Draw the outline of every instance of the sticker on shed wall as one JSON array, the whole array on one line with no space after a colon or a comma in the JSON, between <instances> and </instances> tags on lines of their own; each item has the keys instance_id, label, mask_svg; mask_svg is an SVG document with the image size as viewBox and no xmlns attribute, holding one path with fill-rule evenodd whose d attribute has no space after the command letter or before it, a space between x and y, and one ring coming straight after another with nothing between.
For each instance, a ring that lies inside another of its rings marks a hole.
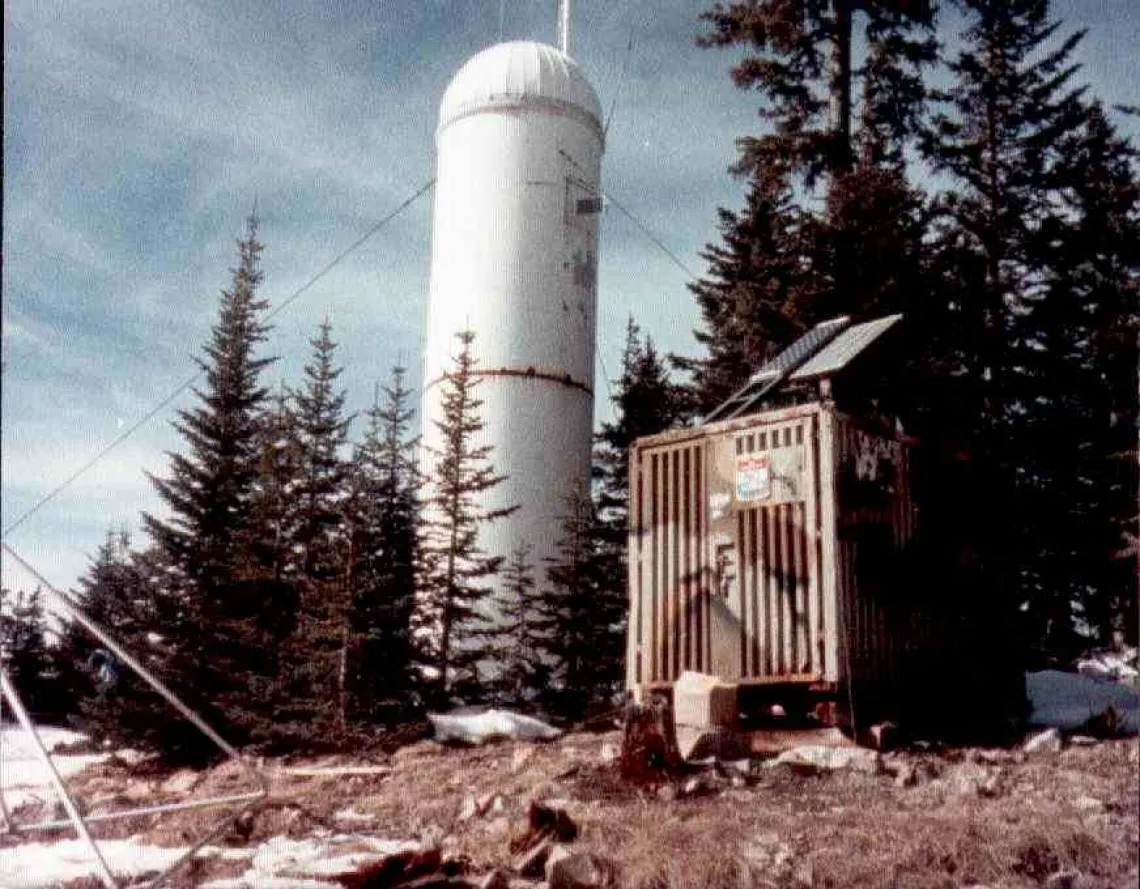
<instances>
[{"instance_id":1,"label":"sticker on shed wall","mask_svg":"<svg viewBox=\"0 0 1140 889\"><path fill-rule=\"evenodd\" d=\"M772 492L771 486L772 476L769 455L744 454L736 456L735 493L737 501L746 502L770 499Z\"/></svg>"}]
</instances>

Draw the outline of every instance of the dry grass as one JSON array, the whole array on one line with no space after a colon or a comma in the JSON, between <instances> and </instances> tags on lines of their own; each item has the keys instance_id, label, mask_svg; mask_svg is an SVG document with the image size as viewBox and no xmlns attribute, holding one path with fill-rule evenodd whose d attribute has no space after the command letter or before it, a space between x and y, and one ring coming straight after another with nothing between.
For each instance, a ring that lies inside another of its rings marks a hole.
<instances>
[{"instance_id":1,"label":"dry grass","mask_svg":"<svg viewBox=\"0 0 1140 889\"><path fill-rule=\"evenodd\" d=\"M510 865L509 840L520 831L531 799L560 799L582 830L577 844L620 863L622 889L745 889L749 887L831 887L835 889L948 889L976 884L1013 889L1036 887L1048 876L1067 867L1081 871L1089 889L1135 886L1140 838L1140 741L1117 741L994 765L970 751L948 751L945 757L928 756L930 776L912 788L897 788L890 777L847 773L807 777L782 769L759 769L745 785L707 796L665 802L652 788L629 788L599 757L602 746L618 739L614 734L573 736L548 746L509 742L476 749L445 749L426 741L377 758L391 768L389 775L291 776L271 768L273 800L228 841L248 847L276 835L303 836L318 828L358 831L390 838L442 839L446 854L466 858L476 872ZM100 837L141 832L149 841L178 846L199 839L220 814L207 809L99 827ZM197 798L245 789L248 779L231 764L204 774L190 796ZM89 770L74 783L81 793L106 790L124 778L123 767L110 764ZM1001 771L997 789L985 795L961 786L961 775L978 768ZM501 796L497 809L466 820L459 817L466 797L489 800ZM365 822L338 821L338 813L349 807L371 819ZM218 875L233 863L205 863L203 873ZM165 776L133 777L160 788Z\"/></svg>"}]
</instances>

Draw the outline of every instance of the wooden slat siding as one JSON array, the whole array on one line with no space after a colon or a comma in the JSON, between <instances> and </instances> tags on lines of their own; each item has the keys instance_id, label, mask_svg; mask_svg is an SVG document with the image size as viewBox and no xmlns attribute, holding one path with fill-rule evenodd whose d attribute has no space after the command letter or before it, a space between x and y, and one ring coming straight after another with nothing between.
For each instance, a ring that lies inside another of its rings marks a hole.
<instances>
[{"instance_id":1,"label":"wooden slat siding","mask_svg":"<svg viewBox=\"0 0 1140 889\"><path fill-rule=\"evenodd\" d=\"M779 504L775 508L778 525L779 543L778 569L780 616L780 669L783 674L795 672L792 648L794 635L792 601L793 596L791 558L791 533L789 515L790 509L788 504Z\"/></svg>"},{"instance_id":2,"label":"wooden slat siding","mask_svg":"<svg viewBox=\"0 0 1140 889\"><path fill-rule=\"evenodd\" d=\"M653 664L653 679L666 679L666 665L669 661L669 635L662 632L668 618L665 609L665 480L661 471L662 456L659 451L653 453Z\"/></svg>"},{"instance_id":3,"label":"wooden slat siding","mask_svg":"<svg viewBox=\"0 0 1140 889\"><path fill-rule=\"evenodd\" d=\"M749 643L749 633L748 592L746 578L746 564L745 555L747 542L745 538L745 509L736 512L736 519L734 533L737 556L736 575L736 582L738 599L739 627L739 662L737 666L741 676L748 676L746 662Z\"/></svg>"},{"instance_id":4,"label":"wooden slat siding","mask_svg":"<svg viewBox=\"0 0 1140 889\"><path fill-rule=\"evenodd\" d=\"M669 595L669 642L673 651L673 662L669 670L669 676L674 679L681 675L681 622L684 618L685 606L683 599L684 590L681 583L681 507L681 451L675 450L668 457L669 487L669 577L667 584Z\"/></svg>"},{"instance_id":5,"label":"wooden slat siding","mask_svg":"<svg viewBox=\"0 0 1140 889\"><path fill-rule=\"evenodd\" d=\"M756 614L753 590L755 563L751 554L754 543L751 532L752 517L756 509L738 509L735 533L738 565L737 569L740 600L740 658L739 669L741 678L751 674L751 652L756 636ZM734 447L736 454L755 453L757 445L757 436L753 433L736 437Z\"/></svg>"},{"instance_id":6,"label":"wooden slat siding","mask_svg":"<svg viewBox=\"0 0 1140 889\"><path fill-rule=\"evenodd\" d=\"M838 550L836 536L836 474L835 451L835 416L830 406L823 406L818 415L818 460L820 551L820 594L822 606L820 622L823 645L822 659L824 680L838 683L843 674L840 669L842 665L839 586L837 567Z\"/></svg>"},{"instance_id":7,"label":"wooden slat siding","mask_svg":"<svg viewBox=\"0 0 1140 889\"><path fill-rule=\"evenodd\" d=\"M675 586L673 580L673 536L676 529L673 513L673 474L671 470L671 451L665 451L661 456L661 642L661 679L673 679L673 662L677 647L673 643L673 631L676 624L674 617L676 603Z\"/></svg>"},{"instance_id":8,"label":"wooden slat siding","mask_svg":"<svg viewBox=\"0 0 1140 889\"><path fill-rule=\"evenodd\" d=\"M659 679L672 680L672 658L673 654L672 637L671 591L670 572L672 524L670 520L670 483L669 472L670 452L664 451L659 454L660 530L658 565L660 572L660 601L661 615L659 628L662 650Z\"/></svg>"},{"instance_id":9,"label":"wooden slat siding","mask_svg":"<svg viewBox=\"0 0 1140 889\"><path fill-rule=\"evenodd\" d=\"M748 511L748 526L749 552L748 556L750 609L751 613L750 628L751 641L749 653L749 667L747 675L763 675L763 666L761 660L763 645L762 635L766 629L762 608L764 603L762 595L761 562L763 556L761 530L762 526L760 512L757 508Z\"/></svg>"},{"instance_id":10,"label":"wooden slat siding","mask_svg":"<svg viewBox=\"0 0 1140 889\"><path fill-rule=\"evenodd\" d=\"M686 476L686 549L685 556L687 625L688 629L687 652L688 662L692 669L699 670L702 659L700 629L701 624L700 617L702 581L702 567L699 557L700 550L699 531L700 483L697 475L699 444L686 447L684 461Z\"/></svg>"},{"instance_id":11,"label":"wooden slat siding","mask_svg":"<svg viewBox=\"0 0 1140 889\"><path fill-rule=\"evenodd\" d=\"M656 517L654 507L655 488L654 479L655 466L653 451L647 451L643 459L642 473L645 481L642 500L642 522L644 527L643 544L644 564L641 579L647 615L644 640L645 650L643 655L644 671L643 682L653 682L657 675L656 660L658 656L656 633L657 609L656 586Z\"/></svg>"},{"instance_id":12,"label":"wooden slat siding","mask_svg":"<svg viewBox=\"0 0 1140 889\"><path fill-rule=\"evenodd\" d=\"M796 563L797 585L797 650L796 669L800 674L810 672L811 666L810 651L811 653L810 613L808 577L810 568L808 558L808 534L806 524L806 501L799 501L794 506L796 529L797 556Z\"/></svg>"},{"instance_id":13,"label":"wooden slat siding","mask_svg":"<svg viewBox=\"0 0 1140 889\"><path fill-rule=\"evenodd\" d=\"M692 506L691 477L691 448L686 447L680 453L681 528L680 577L681 600L682 604L680 613L682 662L687 670L695 666L695 659L692 649L694 615L693 610L693 586L690 566L692 525L691 520Z\"/></svg>"},{"instance_id":14,"label":"wooden slat siding","mask_svg":"<svg viewBox=\"0 0 1140 889\"><path fill-rule=\"evenodd\" d=\"M809 648L806 653L806 667L809 672L822 670L822 663L819 654L821 604L819 600L820 581L818 510L817 418L813 416L805 419L803 423L805 456L804 461L805 535L807 583L805 590L806 612L804 616Z\"/></svg>"},{"instance_id":15,"label":"wooden slat siding","mask_svg":"<svg viewBox=\"0 0 1140 889\"><path fill-rule=\"evenodd\" d=\"M696 499L698 544L700 565L699 572L699 613L701 620L698 632L701 648L701 657L698 663L698 669L704 671L710 670L711 660L711 587L712 579L710 570L711 558L707 510L707 459L708 441L704 440L697 446L696 455L697 462L696 471L698 490Z\"/></svg>"},{"instance_id":16,"label":"wooden slat siding","mask_svg":"<svg viewBox=\"0 0 1140 889\"><path fill-rule=\"evenodd\" d=\"M655 529L652 503L654 494L653 475L653 452L647 449L643 453L641 466L642 488L640 502L640 521L642 528L642 568L640 574L640 582L643 599L643 611L646 616L643 625L643 647L642 658L643 670L642 683L649 683L655 678L656 638L655 632L656 602L654 585L655 559Z\"/></svg>"},{"instance_id":17,"label":"wooden slat siding","mask_svg":"<svg viewBox=\"0 0 1140 889\"><path fill-rule=\"evenodd\" d=\"M799 593L800 583L797 556L799 529L797 523L798 503L783 503L787 550L787 560L785 568L785 598L788 614L786 664L786 672L790 674L801 672L799 661L799 627L801 615L799 608Z\"/></svg>"},{"instance_id":18,"label":"wooden slat siding","mask_svg":"<svg viewBox=\"0 0 1140 889\"><path fill-rule=\"evenodd\" d=\"M641 617L641 592L637 574L640 564L640 538L638 518L639 512L637 501L639 495L638 472L639 450L632 447L629 452L628 467L627 556L627 594L629 611L627 621L626 660L626 688L630 689L641 683L641 672L639 654L642 630Z\"/></svg>"},{"instance_id":19,"label":"wooden slat siding","mask_svg":"<svg viewBox=\"0 0 1140 889\"><path fill-rule=\"evenodd\" d=\"M773 634L775 622L772 604L774 586L771 575L772 539L770 510L756 509L757 547L756 573L758 605L757 610L758 620L757 637L760 648L760 658L757 669L758 676L773 676L776 671L774 656Z\"/></svg>"}]
</instances>

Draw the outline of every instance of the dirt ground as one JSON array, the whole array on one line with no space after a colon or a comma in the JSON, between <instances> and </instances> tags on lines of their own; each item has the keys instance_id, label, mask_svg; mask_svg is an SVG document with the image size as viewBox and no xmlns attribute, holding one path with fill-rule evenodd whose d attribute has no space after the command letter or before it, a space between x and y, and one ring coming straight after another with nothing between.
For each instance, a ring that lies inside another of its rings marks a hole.
<instances>
[{"instance_id":1,"label":"dirt ground","mask_svg":"<svg viewBox=\"0 0 1140 889\"><path fill-rule=\"evenodd\" d=\"M621 739L617 732L571 735L547 745L507 741L478 748L447 748L425 740L368 761L344 756L263 763L272 785L269 800L218 842L247 848L274 837L348 833L440 844L446 856L465 859L473 873L511 867L510 838L518 833L531 800L555 800L581 828L576 845L616 861L624 889L727 889L731 887L898 887L1049 887L1053 889L1131 889L1140 884L1140 742L1133 738L1039 753L974 748L899 752L882 756L873 769L822 771L751 760L706 767L663 784L634 787L621 782L613 762ZM87 770L71 783L89 812L238 792L250 786L246 775L232 763L201 773L161 773L143 763L132 766L112 761ZM148 843L178 847L198 840L219 812L207 810L135 818L95 826L96 837L140 836ZM204 858L172 885L182 887L242 872L243 863ZM376 766L371 774L336 774L340 766Z\"/></svg>"}]
</instances>

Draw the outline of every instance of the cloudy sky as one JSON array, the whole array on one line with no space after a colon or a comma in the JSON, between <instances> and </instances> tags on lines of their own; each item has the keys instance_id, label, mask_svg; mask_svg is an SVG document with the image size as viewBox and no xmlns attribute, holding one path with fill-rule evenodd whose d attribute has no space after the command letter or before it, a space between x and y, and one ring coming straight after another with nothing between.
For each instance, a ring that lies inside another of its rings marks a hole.
<instances>
[{"instance_id":1,"label":"cloudy sky","mask_svg":"<svg viewBox=\"0 0 1140 889\"><path fill-rule=\"evenodd\" d=\"M554 39L557 0L279 0L272 2L13 0L5 4L3 251L2 519L4 528L185 383L212 322L244 218L256 203L262 222L266 297L277 306L433 176L436 110L445 85L467 57L500 39ZM731 53L695 49L692 42L703 0L578 0L575 52L613 116L603 167L604 186L691 271L702 272L699 250L715 236L715 208L739 204L741 186L727 174L735 136L756 130L756 98L734 90L727 76ZM277 316L268 351L280 357L273 378L295 382L317 324L327 315L334 326L352 410L365 408L376 382L399 360L417 371L425 327L431 196L423 197ZM5 538L54 584L72 586L109 527L137 529L139 512L159 508L144 472L164 473L165 451L181 447L168 422L192 398L185 393ZM632 313L666 351L691 352L696 313L682 268L612 206L602 219L598 353L611 371L617 366L626 317ZM1136 102L1140 13L1132 0L1068 0L1054 6L1068 24L1092 29L1079 55L1095 91L1109 102ZM4 585L31 585L27 575L5 559Z\"/></svg>"}]
</instances>

